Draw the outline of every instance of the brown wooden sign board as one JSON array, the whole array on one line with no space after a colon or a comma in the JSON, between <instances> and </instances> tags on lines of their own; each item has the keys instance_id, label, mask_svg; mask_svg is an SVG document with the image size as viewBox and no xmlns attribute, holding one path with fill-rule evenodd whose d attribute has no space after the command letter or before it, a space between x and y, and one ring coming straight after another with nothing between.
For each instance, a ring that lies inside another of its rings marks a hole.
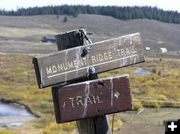
<instances>
[{"instance_id":1,"label":"brown wooden sign board","mask_svg":"<svg viewBox=\"0 0 180 134\"><path fill-rule=\"evenodd\" d=\"M88 71L87 71L90 67L94 67L96 69L96 73L99 73L126 66L142 62L144 61L144 53L143 46L141 42L141 38L139 33L134 33L136 34L132 34L124 36L103 41L90 44L90 45L81 46L65 50L51 54L40 57L33 58L34 68L35 66L36 75L39 87L42 88L49 86L58 84L69 81L86 76ZM86 47L90 50L88 54L84 56L82 56L83 51Z\"/></svg>"},{"instance_id":2,"label":"brown wooden sign board","mask_svg":"<svg viewBox=\"0 0 180 134\"><path fill-rule=\"evenodd\" d=\"M73 84L63 87L54 87L52 88L55 111L55 112L57 123L61 123L66 122L82 119L97 116L104 115L118 112L130 110L132 109L131 98L130 90L129 75L123 75L117 77L111 78L101 79L83 82L75 84Z\"/></svg>"}]
</instances>

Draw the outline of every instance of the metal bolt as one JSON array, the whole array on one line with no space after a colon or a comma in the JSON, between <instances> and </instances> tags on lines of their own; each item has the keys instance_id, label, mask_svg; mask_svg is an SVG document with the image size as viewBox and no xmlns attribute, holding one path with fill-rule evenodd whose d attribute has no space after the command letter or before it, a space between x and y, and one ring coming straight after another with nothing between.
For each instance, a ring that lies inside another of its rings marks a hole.
<instances>
[{"instance_id":1,"label":"metal bolt","mask_svg":"<svg viewBox=\"0 0 180 134\"><path fill-rule=\"evenodd\" d=\"M95 74L96 73L96 69L93 67L89 67L88 72L89 75Z\"/></svg>"},{"instance_id":2,"label":"metal bolt","mask_svg":"<svg viewBox=\"0 0 180 134\"><path fill-rule=\"evenodd\" d=\"M91 48L89 47L85 47L83 50L81 57L82 56L83 57L87 55L89 53L90 53Z\"/></svg>"},{"instance_id":3,"label":"metal bolt","mask_svg":"<svg viewBox=\"0 0 180 134\"><path fill-rule=\"evenodd\" d=\"M90 47L86 47L86 49L85 47L83 51L88 54L89 53L90 53L91 48Z\"/></svg>"}]
</instances>

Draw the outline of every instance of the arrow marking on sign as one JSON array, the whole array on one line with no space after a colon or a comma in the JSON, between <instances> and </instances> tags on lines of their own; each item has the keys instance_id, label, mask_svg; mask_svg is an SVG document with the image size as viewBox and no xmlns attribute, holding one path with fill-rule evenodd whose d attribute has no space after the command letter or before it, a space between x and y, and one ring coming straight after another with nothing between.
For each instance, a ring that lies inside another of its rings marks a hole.
<instances>
[{"instance_id":1,"label":"arrow marking on sign","mask_svg":"<svg viewBox=\"0 0 180 134\"><path fill-rule=\"evenodd\" d=\"M117 90L114 94L114 97L118 99L120 95L120 94Z\"/></svg>"}]
</instances>

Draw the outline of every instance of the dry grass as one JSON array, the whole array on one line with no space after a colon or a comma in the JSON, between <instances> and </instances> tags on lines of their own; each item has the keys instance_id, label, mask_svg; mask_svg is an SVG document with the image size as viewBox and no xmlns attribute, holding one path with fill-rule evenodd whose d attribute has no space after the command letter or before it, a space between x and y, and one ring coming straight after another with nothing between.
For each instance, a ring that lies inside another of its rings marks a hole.
<instances>
[{"instance_id":1,"label":"dry grass","mask_svg":"<svg viewBox=\"0 0 180 134\"><path fill-rule=\"evenodd\" d=\"M1 35L9 39L10 38L24 38L28 36L34 36L32 35L37 36L43 37L41 36L48 34L46 33L51 34L57 34L57 32L49 29L35 28L28 29L24 28L12 27L0 27L0 35Z\"/></svg>"},{"instance_id":2,"label":"dry grass","mask_svg":"<svg viewBox=\"0 0 180 134\"><path fill-rule=\"evenodd\" d=\"M34 113L42 117L33 122L25 124L17 129L1 129L0 134L13 134L15 133L20 134L24 134L24 128L29 129L28 133L35 134L52 134L59 133L63 134L72 133L76 133L75 122L66 124L58 125L55 122L51 91L50 88L44 89L38 89L35 77L35 75L32 63L32 57L25 55L0 55L0 69L1 67L0 76L1 74L0 81L0 98L4 98L10 100L18 101L27 105L31 108ZM133 102L134 108L137 110L145 106L151 106L155 107L166 106L172 106L180 107L180 105L178 104L151 102L144 102L140 99L167 100L180 101L180 82L180 60L170 60L148 59L145 63L140 64L129 67L123 68L105 73L101 74L100 73L100 77L105 77L118 75L128 73L130 74L131 86L132 96L138 100ZM137 67L146 68L153 72L152 74L143 76L138 76L133 73ZM115 124L116 128L115 129L119 128L121 123L120 124L118 119Z\"/></svg>"},{"instance_id":3,"label":"dry grass","mask_svg":"<svg viewBox=\"0 0 180 134\"><path fill-rule=\"evenodd\" d=\"M66 31L78 28L83 26L89 31L94 33L93 41L97 41L130 33L139 32L142 34L143 43L147 46L149 46L153 48L166 47L171 50L179 50L179 43L180 25L171 24L167 24L155 21L147 20L141 20L123 21L115 19L111 17L92 15L81 15L76 18L68 17L68 23L62 23L64 16L60 16L58 20L53 14L52 16L32 16L26 17L24 16L18 17L0 16L0 52L17 53L49 53L57 51L56 45L43 45L39 43L42 36L52 34L57 34ZM55 120L51 93L50 88L40 90L37 86L35 75L32 63L32 57L26 55L10 54L0 55L0 99L3 98L10 100L17 101L25 104L32 109L32 112L40 116L36 121L27 123L18 128L5 129L7 128L0 129L0 134L24 134L28 132L28 134L72 134L76 133L75 122L60 125L55 123ZM149 106L158 107L163 106L180 107L180 104L163 102L151 102L141 101L146 99L155 100L167 101L169 100L178 102L180 99L180 60L170 60L149 59L144 63L100 74L100 77L105 77L128 73L130 74L132 97L137 100L133 102L134 109L137 110L145 106ZM144 76L137 76L133 73L137 67L140 67L148 69L154 73ZM115 119L115 131L120 127L122 123L119 119ZM157 44L160 40L164 44Z\"/></svg>"}]
</instances>

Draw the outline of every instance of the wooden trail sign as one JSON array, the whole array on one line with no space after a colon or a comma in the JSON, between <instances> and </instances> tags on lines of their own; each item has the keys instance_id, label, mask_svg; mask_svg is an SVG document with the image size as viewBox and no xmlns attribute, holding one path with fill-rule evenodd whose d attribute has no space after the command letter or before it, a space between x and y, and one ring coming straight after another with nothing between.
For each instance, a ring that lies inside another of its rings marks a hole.
<instances>
[{"instance_id":1,"label":"wooden trail sign","mask_svg":"<svg viewBox=\"0 0 180 134\"><path fill-rule=\"evenodd\" d=\"M55 111L55 113L57 122L60 123L76 120L92 117L96 116L100 116L113 113L122 111L131 110L132 108L130 91L129 76L130 75L123 75L117 77L111 78L101 79L83 82L75 84L73 84L63 87L54 87L52 88Z\"/></svg>"},{"instance_id":2,"label":"wooden trail sign","mask_svg":"<svg viewBox=\"0 0 180 134\"><path fill-rule=\"evenodd\" d=\"M139 33L134 33L136 34L132 34L124 36L103 41L95 43L93 43L89 45L81 46L65 50L44 56L35 58L33 58L33 62L35 67L36 75L39 87L42 88L49 86L58 84L69 81L86 76L89 68L93 66L96 70L96 73L99 73L118 68L142 62L144 61L144 55L143 46L141 42L141 38Z\"/></svg>"}]
</instances>

